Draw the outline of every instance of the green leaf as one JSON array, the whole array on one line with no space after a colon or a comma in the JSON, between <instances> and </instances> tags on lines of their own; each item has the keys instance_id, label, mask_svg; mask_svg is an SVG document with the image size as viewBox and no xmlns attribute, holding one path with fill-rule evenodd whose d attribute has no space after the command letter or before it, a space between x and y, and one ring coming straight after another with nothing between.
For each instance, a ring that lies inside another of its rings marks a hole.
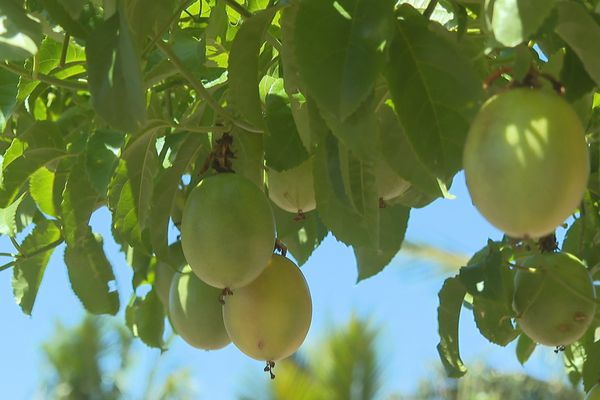
<instances>
[{"instance_id":1,"label":"green leaf","mask_svg":"<svg viewBox=\"0 0 600 400\"><path fill-rule=\"evenodd\" d=\"M98 25L90 35L86 48L88 79L93 106L98 114L114 127L118 129L131 132L137 130L144 123L146 116L145 98L138 57L125 16L122 12L118 12L110 18Z\"/></svg>"},{"instance_id":2,"label":"green leaf","mask_svg":"<svg viewBox=\"0 0 600 400\"><path fill-rule=\"evenodd\" d=\"M278 171L290 169L297 166L308 159L309 155L300 138L292 113L290 105L290 101L284 89L284 84L283 79L278 79L271 85L266 97L266 105L265 116L269 134L265 136L264 142L265 150L265 161L267 166Z\"/></svg>"},{"instance_id":3,"label":"green leaf","mask_svg":"<svg viewBox=\"0 0 600 400\"><path fill-rule=\"evenodd\" d=\"M127 325L135 336L140 338L146 345L155 348L163 349L164 345L163 339L164 329L164 318L165 320L164 308L155 289L151 289L142 299L134 295L129 303L125 312Z\"/></svg>"},{"instance_id":4,"label":"green leaf","mask_svg":"<svg viewBox=\"0 0 600 400\"><path fill-rule=\"evenodd\" d=\"M600 341L597 341L590 344L585 348L586 352L586 357L585 361L583 365L583 379L584 389L587 393L593 386L597 384L600 376Z\"/></svg>"},{"instance_id":5,"label":"green leaf","mask_svg":"<svg viewBox=\"0 0 600 400\"><path fill-rule=\"evenodd\" d=\"M494 35L495 39L503 45L509 47L515 46L525 41L541 27L543 22L549 16L557 0L485 0L487 22Z\"/></svg>"},{"instance_id":6,"label":"green leaf","mask_svg":"<svg viewBox=\"0 0 600 400\"><path fill-rule=\"evenodd\" d=\"M41 39L41 28L39 23L28 15L18 2L12 1L2 1L0 4L0 60L22 61L37 53L39 43Z\"/></svg>"},{"instance_id":7,"label":"green leaf","mask_svg":"<svg viewBox=\"0 0 600 400\"><path fill-rule=\"evenodd\" d=\"M160 1L150 0L126 0L124 6L132 33L136 40L137 46L142 46L149 37L153 37L168 25L178 4L176 0L164 0Z\"/></svg>"},{"instance_id":8,"label":"green leaf","mask_svg":"<svg viewBox=\"0 0 600 400\"><path fill-rule=\"evenodd\" d=\"M124 240L132 246L143 244L142 236L150 211L154 188L154 180L159 171L159 162L156 150L156 141L157 129L151 126L146 129L144 133L128 144L118 165L109 187L109 206L113 214L113 225L115 229Z\"/></svg>"},{"instance_id":9,"label":"green leaf","mask_svg":"<svg viewBox=\"0 0 600 400\"><path fill-rule=\"evenodd\" d=\"M259 78L259 55L264 36L278 8L273 7L267 10L261 11L252 17L245 20L234 39L229 56L229 85L232 105L248 121L258 127L263 127L264 125L258 88Z\"/></svg>"},{"instance_id":10,"label":"green leaf","mask_svg":"<svg viewBox=\"0 0 600 400\"><path fill-rule=\"evenodd\" d=\"M462 282L456 277L446 279L438 295L439 299L438 316L438 327L440 339L437 348L440 358L448 376L452 378L459 378L465 375L467 371L460 356L459 349L459 336L458 338L459 319L463 301L466 294L466 289Z\"/></svg>"},{"instance_id":11,"label":"green leaf","mask_svg":"<svg viewBox=\"0 0 600 400\"><path fill-rule=\"evenodd\" d=\"M372 243L374 239L371 235L374 227L371 220L366 215L359 212L348 195L341 166L342 161L338 142L331 134L325 131L325 135L317 147L313 167L316 202L320 217L325 224L339 240L349 245L356 244ZM374 201L374 208L378 205L375 192ZM370 211L370 206L365 209ZM375 184L373 178L371 183Z\"/></svg>"},{"instance_id":12,"label":"green leaf","mask_svg":"<svg viewBox=\"0 0 600 400\"><path fill-rule=\"evenodd\" d=\"M251 180L262 190L264 189L264 139L265 135L250 133L235 127L231 133L233 137L233 143L232 150L235 156L232 162L234 171Z\"/></svg>"},{"instance_id":13,"label":"green leaf","mask_svg":"<svg viewBox=\"0 0 600 400\"><path fill-rule=\"evenodd\" d=\"M17 90L17 86L19 79L17 75L0 68L0 132L4 131L8 119L11 115L16 102Z\"/></svg>"},{"instance_id":14,"label":"green leaf","mask_svg":"<svg viewBox=\"0 0 600 400\"><path fill-rule=\"evenodd\" d=\"M562 250L575 255L586 262L589 266L593 266L600 262L600 207L596 207L590 199L586 196L583 203L585 212L570 226L567 232L563 243Z\"/></svg>"},{"instance_id":15,"label":"green leaf","mask_svg":"<svg viewBox=\"0 0 600 400\"><path fill-rule=\"evenodd\" d=\"M516 354L517 358L521 365L525 364L533 353L537 345L534 341L524 334L521 334L517 342L516 350Z\"/></svg>"},{"instance_id":16,"label":"green leaf","mask_svg":"<svg viewBox=\"0 0 600 400\"><path fill-rule=\"evenodd\" d=\"M58 212L55 206L54 192L55 190L55 173L47 168L46 167L42 167L32 174L29 183L29 191L31 196L36 203L41 212L57 218Z\"/></svg>"},{"instance_id":17,"label":"green leaf","mask_svg":"<svg viewBox=\"0 0 600 400\"><path fill-rule=\"evenodd\" d=\"M507 266L507 262L497 245L490 241L487 246L475 254L468 263L466 267L461 268L459 277L473 298L473 312L476 324L482 335L492 342L501 346L505 346L516 338L519 332L512 323L514 312L512 308L514 274Z\"/></svg>"},{"instance_id":18,"label":"green leaf","mask_svg":"<svg viewBox=\"0 0 600 400\"><path fill-rule=\"evenodd\" d=\"M77 163L73 167L68 177L62 197L61 209L64 234L66 243L70 246L76 246L80 240L87 240L87 234L90 228L89 223L90 218L95 209L97 208L100 196L94 189L86 173L84 156L80 156Z\"/></svg>"},{"instance_id":19,"label":"green leaf","mask_svg":"<svg viewBox=\"0 0 600 400\"><path fill-rule=\"evenodd\" d=\"M600 27L584 6L576 2L562 1L557 4L559 19L555 31L569 46L577 55L580 59L589 75L599 86L600 84Z\"/></svg>"},{"instance_id":20,"label":"green leaf","mask_svg":"<svg viewBox=\"0 0 600 400\"><path fill-rule=\"evenodd\" d=\"M41 43L37 57L39 61L37 68L37 72L45 74L52 74L56 77L62 79L68 78L74 75L85 73L85 66L77 64L67 67L60 67L61 56L63 44L49 37L45 37ZM38 80L31 81L21 77L18 88L18 100L23 101L34 92L37 87L44 84ZM77 63L85 61L85 50L74 41L71 41L67 49L65 63ZM26 69L32 70L32 61L28 60L25 64Z\"/></svg>"},{"instance_id":21,"label":"green leaf","mask_svg":"<svg viewBox=\"0 0 600 400\"><path fill-rule=\"evenodd\" d=\"M573 51L569 48L567 48L565 54L562 68L560 72L560 80L565 87L565 98L572 103L591 92L594 88L595 84L585 69L585 68L581 61Z\"/></svg>"},{"instance_id":22,"label":"green leaf","mask_svg":"<svg viewBox=\"0 0 600 400\"><path fill-rule=\"evenodd\" d=\"M36 299L37 293L50 257L55 249L61 241L61 234L60 229L55 222L47 220L40 220L29 235L25 238L21 244L21 258L14 268L12 282L14 296L17 303L25 314L30 316ZM28 254L36 254L28 257Z\"/></svg>"},{"instance_id":23,"label":"green leaf","mask_svg":"<svg viewBox=\"0 0 600 400\"><path fill-rule=\"evenodd\" d=\"M392 35L394 1L388 0L380 0L375 2L367 0L306 0L300 2L295 21L294 43L296 59L300 70L300 74L310 96L314 98L321 110L326 111L342 121L356 111L369 94L386 61L385 47Z\"/></svg>"},{"instance_id":24,"label":"green leaf","mask_svg":"<svg viewBox=\"0 0 600 400\"><path fill-rule=\"evenodd\" d=\"M161 171L157 178L150 213L149 229L153 250L160 259L164 260L168 258L169 250L167 241L169 220L172 210L175 204L178 193L178 187L181 182L181 177L192 163L194 162L202 150L208 151L209 147L209 143L206 136L194 133L190 133L180 146L173 164L170 168Z\"/></svg>"},{"instance_id":25,"label":"green leaf","mask_svg":"<svg viewBox=\"0 0 600 400\"><path fill-rule=\"evenodd\" d=\"M108 186L118 163L118 159L117 155L124 142L124 136L118 132L103 130L95 130L88 139L85 150L85 168L90 182L99 195L105 196Z\"/></svg>"},{"instance_id":26,"label":"green leaf","mask_svg":"<svg viewBox=\"0 0 600 400\"><path fill-rule=\"evenodd\" d=\"M377 131L377 121L375 113L375 98L372 94L358 109L358 110L344 120L341 120L334 115L325 110L321 110L321 115L333 133L339 140L342 143L360 159L369 162L373 162L376 149Z\"/></svg>"},{"instance_id":27,"label":"green leaf","mask_svg":"<svg viewBox=\"0 0 600 400\"><path fill-rule=\"evenodd\" d=\"M17 158L8 165L3 171L3 178L2 185L0 189L0 207L6 207L14 202L21 189L32 175L40 168L69 155L62 150L51 148L41 148L26 151L23 155Z\"/></svg>"},{"instance_id":28,"label":"green leaf","mask_svg":"<svg viewBox=\"0 0 600 400\"><path fill-rule=\"evenodd\" d=\"M101 237L95 236L89 228L86 234L78 238L72 245L68 245L65 251L64 259L68 269L68 273L72 288L75 293L87 311L94 314L116 314L119 309L119 298L115 286L115 278L112 267L105 254Z\"/></svg>"},{"instance_id":29,"label":"green leaf","mask_svg":"<svg viewBox=\"0 0 600 400\"><path fill-rule=\"evenodd\" d=\"M386 161L393 171L416 187L421 191L435 197L439 197L443 196L443 192L440 187L440 182L427 168L419 158L414 149L391 104L385 103L378 110L377 116L379 124L379 136L380 149Z\"/></svg>"},{"instance_id":30,"label":"green leaf","mask_svg":"<svg viewBox=\"0 0 600 400\"><path fill-rule=\"evenodd\" d=\"M480 82L470 62L454 43L428 28L427 21L410 6L400 6L402 18L396 24L396 34L391 44L389 61L386 75L396 112L416 152L423 164L439 178L445 179L452 176L461 168L463 146L472 116L477 110L482 94Z\"/></svg>"},{"instance_id":31,"label":"green leaf","mask_svg":"<svg viewBox=\"0 0 600 400\"><path fill-rule=\"evenodd\" d=\"M77 38L86 39L90 32L90 28L86 26L72 16L69 12L69 8L67 5L63 4L61 0L41 0L45 9L54 21L61 25L62 28L70 35Z\"/></svg>"},{"instance_id":32,"label":"green leaf","mask_svg":"<svg viewBox=\"0 0 600 400\"><path fill-rule=\"evenodd\" d=\"M378 243L372 246L354 246L354 250L357 261L358 269L358 282L375 275L387 266L400 249L404 239L408 222L410 209L400 205L394 206L388 206L379 209L379 226Z\"/></svg>"},{"instance_id":33,"label":"green leaf","mask_svg":"<svg viewBox=\"0 0 600 400\"><path fill-rule=\"evenodd\" d=\"M304 218L298 218L298 215L287 212L281 209L272 203L272 208L276 223L278 239L282 241L287 247L289 251L300 267L306 262L313 252L327 235L328 231L319 218L317 211L308 212L303 214Z\"/></svg>"},{"instance_id":34,"label":"green leaf","mask_svg":"<svg viewBox=\"0 0 600 400\"><path fill-rule=\"evenodd\" d=\"M25 193L18 198L10 205L6 208L0 209L0 235L7 235L14 238L18 230L17 222L16 218L18 209L25 195Z\"/></svg>"}]
</instances>

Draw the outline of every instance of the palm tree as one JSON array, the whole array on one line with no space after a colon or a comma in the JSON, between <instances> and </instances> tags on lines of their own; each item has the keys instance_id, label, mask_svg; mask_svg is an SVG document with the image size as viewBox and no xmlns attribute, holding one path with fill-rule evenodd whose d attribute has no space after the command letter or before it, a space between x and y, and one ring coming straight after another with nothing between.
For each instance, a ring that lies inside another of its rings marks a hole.
<instances>
[{"instance_id":1,"label":"palm tree","mask_svg":"<svg viewBox=\"0 0 600 400\"><path fill-rule=\"evenodd\" d=\"M49 367L50 373L41 385L41 397L45 399L66 400L114 400L134 397L125 390L126 376L133 367L132 356L134 350L132 346L133 337L127 328L112 318L86 315L77 327L67 328L58 323L54 336L41 347L43 351ZM190 379L186 370L177 370L161 382L156 382L155 375L157 365L147 374L144 399L190 399L194 398L190 385Z\"/></svg>"},{"instance_id":2,"label":"palm tree","mask_svg":"<svg viewBox=\"0 0 600 400\"><path fill-rule=\"evenodd\" d=\"M269 400L368 400L384 398L381 392L382 385L380 356L376 351L377 334L378 330L362 320L353 317L347 325L335 331L309 356L298 355L278 363L276 367L277 377L256 396L257 387L250 388L254 393L240 396L240 400L264 399ZM580 392L560 382L546 382L521 374L501 373L492 369L480 367L473 367L467 376L459 380L446 378L441 370L434 371L431 378L421 381L415 395L397 394L386 397L387 400L500 400L509 399L532 400L574 400L584 398Z\"/></svg>"}]
</instances>

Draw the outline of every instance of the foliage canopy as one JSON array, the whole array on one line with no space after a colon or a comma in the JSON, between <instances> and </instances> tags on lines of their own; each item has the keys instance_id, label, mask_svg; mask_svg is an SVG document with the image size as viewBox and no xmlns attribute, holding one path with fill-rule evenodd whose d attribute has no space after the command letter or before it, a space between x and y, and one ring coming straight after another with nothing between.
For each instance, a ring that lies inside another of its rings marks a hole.
<instances>
[{"instance_id":1,"label":"foliage canopy","mask_svg":"<svg viewBox=\"0 0 600 400\"><path fill-rule=\"evenodd\" d=\"M555 78L564 86L564 96L576 112L586 132L591 172L585 196L560 248L577 256L595 273L600 262L600 147L599 143L600 5L597 0L550 1L456 0L407 1L373 0L177 0L5 0L0 3L0 151L3 155L0 195L0 232L13 240L17 253L0 270L12 268L14 297L24 312L31 314L50 254L61 244L66 244L64 258L73 290L89 312L115 314L120 308L112 267L104 252L102 238L92 232L89 223L93 211L105 206L111 210L113 235L134 270L133 288L153 284L158 261L178 267L177 255L170 251L169 230L179 223L182 199L206 175L223 138L231 139L232 169L264 189L264 167L281 173L312 159L316 209L299 218L273 205L278 237L301 265L329 232L355 250L359 281L382 271L401 247L411 210L448 196L453 177L462 169L462 151L471 120L486 97L526 78L533 70ZM524 363L536 346L513 322L512 298L514 269L507 267L516 257L535 250L536 244L509 238L487 244L457 276L447 280L439 294L440 354L449 376L465 374L458 347L458 320L464 301L473 310L479 331L492 342L504 346L517 339L517 358ZM127 324L146 344L163 347L164 309L154 288L141 298L134 294L126 309ZM583 339L565 348L569 377L589 389L600 375L600 343L593 340L597 317ZM397 198L380 203L377 192L376 164L382 160L411 186ZM15 236L29 227L27 236L19 243ZM485 79L500 69L495 81Z\"/></svg>"}]
</instances>

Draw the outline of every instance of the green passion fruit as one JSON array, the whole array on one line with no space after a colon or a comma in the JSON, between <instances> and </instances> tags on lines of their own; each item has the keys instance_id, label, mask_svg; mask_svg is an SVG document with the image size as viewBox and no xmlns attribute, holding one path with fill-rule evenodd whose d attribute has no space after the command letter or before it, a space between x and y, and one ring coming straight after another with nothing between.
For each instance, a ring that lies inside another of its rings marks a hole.
<instances>
[{"instance_id":1,"label":"green passion fruit","mask_svg":"<svg viewBox=\"0 0 600 400\"><path fill-rule=\"evenodd\" d=\"M387 201L400 196L406 192L411 187L410 183L405 180L393 171L383 159L378 159L375 165L375 171L377 192L379 198Z\"/></svg>"},{"instance_id":2,"label":"green passion fruit","mask_svg":"<svg viewBox=\"0 0 600 400\"><path fill-rule=\"evenodd\" d=\"M596 384L588 393L586 397L585 396L585 400L600 400L600 384Z\"/></svg>"},{"instance_id":3,"label":"green passion fruit","mask_svg":"<svg viewBox=\"0 0 600 400\"><path fill-rule=\"evenodd\" d=\"M189 344L194 347L207 350L213 350L222 348L229 344L230 340L224 326L221 303L219 301L221 290L208 285L197 278L188 265L180 272L175 273L170 287L169 308L170 320L176 332Z\"/></svg>"},{"instance_id":4,"label":"green passion fruit","mask_svg":"<svg viewBox=\"0 0 600 400\"><path fill-rule=\"evenodd\" d=\"M288 357L296 351L303 342L308 332L312 316L312 302L307 283L299 268L291 261L283 256L273 255L269 265L257 279L245 287L235 290L232 296L226 297L223 312L225 326L233 343L243 352L254 359L266 361L274 361Z\"/></svg>"},{"instance_id":5,"label":"green passion fruit","mask_svg":"<svg viewBox=\"0 0 600 400\"><path fill-rule=\"evenodd\" d=\"M280 172L270 169L267 171L269 195L270 199L279 207L284 210L293 213L309 212L316 208L316 204L313 180L312 160L310 159L296 167L285 171Z\"/></svg>"},{"instance_id":6,"label":"green passion fruit","mask_svg":"<svg viewBox=\"0 0 600 400\"><path fill-rule=\"evenodd\" d=\"M538 238L550 233L572 213L580 202L586 187L589 173L588 153L581 122L569 104L556 94L538 89L518 88L493 96L482 107L472 123L465 144L463 161L467 185L474 205L489 222L510 236L520 238Z\"/></svg>"},{"instance_id":7,"label":"green passion fruit","mask_svg":"<svg viewBox=\"0 0 600 400\"><path fill-rule=\"evenodd\" d=\"M525 334L538 343L550 346L568 345L580 339L592 322L596 310L595 299L595 292L592 280L588 271L579 259L569 253L547 253L529 257L519 261L519 265L528 270L520 269L515 276L515 288L513 302L513 307L517 315L518 324Z\"/></svg>"},{"instance_id":8,"label":"green passion fruit","mask_svg":"<svg viewBox=\"0 0 600 400\"><path fill-rule=\"evenodd\" d=\"M264 270L272 254L275 241L275 225L270 204L266 196L253 182L239 175L231 173L222 173L205 179L191 191L184 209L181 230L181 238L184 255L195 274L206 283L215 287L232 289L244 286L254 280Z\"/></svg>"}]
</instances>

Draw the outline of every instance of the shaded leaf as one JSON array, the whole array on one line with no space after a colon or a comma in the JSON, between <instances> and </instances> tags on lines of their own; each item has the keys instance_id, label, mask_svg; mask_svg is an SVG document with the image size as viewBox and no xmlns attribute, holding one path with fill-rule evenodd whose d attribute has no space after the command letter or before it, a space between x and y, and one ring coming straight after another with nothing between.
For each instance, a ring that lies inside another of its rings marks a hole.
<instances>
[{"instance_id":1,"label":"shaded leaf","mask_svg":"<svg viewBox=\"0 0 600 400\"><path fill-rule=\"evenodd\" d=\"M92 133L88 139L85 150L85 168L90 182L99 195L104 196L106 192L112 176L118 163L118 159L117 155L124 143L124 137L121 133L117 132L102 130L97 130Z\"/></svg>"},{"instance_id":2,"label":"shaded leaf","mask_svg":"<svg viewBox=\"0 0 600 400\"><path fill-rule=\"evenodd\" d=\"M92 214L97 207L100 196L94 189L86 172L84 156L80 156L78 161L73 167L68 177L62 197L61 209L64 234L66 243L70 246L77 246L79 241L86 240L90 229L89 225L89 221Z\"/></svg>"},{"instance_id":3,"label":"shaded leaf","mask_svg":"<svg viewBox=\"0 0 600 400\"><path fill-rule=\"evenodd\" d=\"M102 238L95 236L89 228L85 235L81 236L72 245L68 245L65 251L64 259L67 266L72 289L88 312L95 314L117 314L119 307L119 299L115 284L115 277L111 265L104 252Z\"/></svg>"},{"instance_id":4,"label":"shaded leaf","mask_svg":"<svg viewBox=\"0 0 600 400\"><path fill-rule=\"evenodd\" d=\"M396 34L391 44L389 61L386 75L396 112L417 155L424 165L438 178L447 179L461 168L463 146L472 116L476 111L482 92L479 80L470 62L455 44L428 28L427 21L410 6L402 5L399 10L402 17L396 24Z\"/></svg>"},{"instance_id":5,"label":"shaded leaf","mask_svg":"<svg viewBox=\"0 0 600 400\"><path fill-rule=\"evenodd\" d=\"M17 89L17 85L19 80L18 75L12 73L2 69L0 69L0 132L3 132L6 126L7 121L11 114L16 103Z\"/></svg>"},{"instance_id":6,"label":"shaded leaf","mask_svg":"<svg viewBox=\"0 0 600 400\"><path fill-rule=\"evenodd\" d=\"M264 142L265 150L265 161L267 166L278 171L290 169L299 165L303 162L307 160L309 155L300 138L290 106L290 101L284 89L284 83L283 79L276 79L270 87L266 96L266 103L265 116L269 134L265 136Z\"/></svg>"},{"instance_id":7,"label":"shaded leaf","mask_svg":"<svg viewBox=\"0 0 600 400\"><path fill-rule=\"evenodd\" d=\"M404 239L408 222L410 209L399 204L394 206L388 206L379 209L379 227L378 242L371 246L354 245L354 252L357 260L358 270L358 281L368 278L380 272L386 266L387 266L400 249Z\"/></svg>"},{"instance_id":8,"label":"shaded leaf","mask_svg":"<svg viewBox=\"0 0 600 400\"><path fill-rule=\"evenodd\" d=\"M321 221L316 211L304 213L304 218L298 219L296 214L290 213L283 210L272 203L272 208L276 223L278 239L282 241L287 247L289 251L300 267L306 262L313 252L321 243L323 239L327 236L328 230Z\"/></svg>"},{"instance_id":9,"label":"shaded leaf","mask_svg":"<svg viewBox=\"0 0 600 400\"><path fill-rule=\"evenodd\" d=\"M458 331L460 314L464 298L467 292L465 287L458 277L455 277L446 279L441 290L438 294L439 299L438 316L438 329L440 337L440 341L437 346L438 353L448 376L452 378L459 378L467 372L459 353L459 342Z\"/></svg>"},{"instance_id":10,"label":"shaded leaf","mask_svg":"<svg viewBox=\"0 0 600 400\"><path fill-rule=\"evenodd\" d=\"M32 311L43 276L50 257L55 249L61 243L61 233L60 229L55 222L47 220L40 220L29 235L25 238L21 244L22 258L14 268L13 273L12 284L14 296L17 303L25 314L30 315ZM28 257L28 254L36 254Z\"/></svg>"},{"instance_id":11,"label":"shaded leaf","mask_svg":"<svg viewBox=\"0 0 600 400\"><path fill-rule=\"evenodd\" d=\"M138 337L148 346L161 349L164 347L163 339L165 314L163 306L155 289L151 289L142 299L134 295L131 300L126 309L126 322L134 336Z\"/></svg>"},{"instance_id":12,"label":"shaded leaf","mask_svg":"<svg viewBox=\"0 0 600 400\"><path fill-rule=\"evenodd\" d=\"M557 4L559 19L555 31L569 46L577 55L580 59L589 75L596 82L596 86L600 84L600 27L582 4L576 2L562 1Z\"/></svg>"},{"instance_id":13,"label":"shaded leaf","mask_svg":"<svg viewBox=\"0 0 600 400\"><path fill-rule=\"evenodd\" d=\"M153 250L160 259L164 260L168 258L169 250L167 241L169 220L172 210L176 202L178 194L178 188L181 182L181 177L192 163L195 161L201 150L209 151L209 143L207 137L192 133L187 135L186 139L182 142L172 166L160 172L157 178L151 204L149 228Z\"/></svg>"},{"instance_id":14,"label":"shaded leaf","mask_svg":"<svg viewBox=\"0 0 600 400\"><path fill-rule=\"evenodd\" d=\"M536 348L537 344L525 334L521 334L517 342L516 350L516 354L517 358L521 365L524 365L528 360Z\"/></svg>"},{"instance_id":15,"label":"shaded leaf","mask_svg":"<svg viewBox=\"0 0 600 400\"><path fill-rule=\"evenodd\" d=\"M259 78L259 54L263 41L263 37L269 26L278 8L273 7L267 10L261 11L252 17L245 20L234 39L229 56L229 85L232 105L241 113L244 118L257 127L263 127L264 125L258 88Z\"/></svg>"},{"instance_id":16,"label":"shaded leaf","mask_svg":"<svg viewBox=\"0 0 600 400\"><path fill-rule=\"evenodd\" d=\"M142 241L142 231L145 229L150 210L154 188L154 180L159 170L159 162L156 150L156 141L157 129L150 126L143 133L128 144L118 165L109 187L109 206L113 214L113 225L119 236L133 246L140 245Z\"/></svg>"},{"instance_id":17,"label":"shaded leaf","mask_svg":"<svg viewBox=\"0 0 600 400\"><path fill-rule=\"evenodd\" d=\"M586 358L583 365L583 385L585 391L589 391L593 386L597 384L600 376L600 341L597 341L590 344L585 348L586 352Z\"/></svg>"},{"instance_id":18,"label":"shaded leaf","mask_svg":"<svg viewBox=\"0 0 600 400\"><path fill-rule=\"evenodd\" d=\"M24 60L37 53L39 43L41 39L41 28L39 23L28 15L18 2L12 1L4 1L0 3L0 59L18 61Z\"/></svg>"},{"instance_id":19,"label":"shaded leaf","mask_svg":"<svg viewBox=\"0 0 600 400\"><path fill-rule=\"evenodd\" d=\"M375 2L367 0L306 0L299 3L295 23L294 41L295 53L301 76L309 95L315 99L320 109L329 113L341 121L355 112L371 91L375 80L383 68L386 59L385 46L392 34L394 1L382 0Z\"/></svg>"},{"instance_id":20,"label":"shaded leaf","mask_svg":"<svg viewBox=\"0 0 600 400\"><path fill-rule=\"evenodd\" d=\"M126 131L135 131L144 123L146 114L145 99L138 57L124 13L119 12L97 26L90 36L86 46L88 77L92 102L97 113L115 128Z\"/></svg>"}]
</instances>

